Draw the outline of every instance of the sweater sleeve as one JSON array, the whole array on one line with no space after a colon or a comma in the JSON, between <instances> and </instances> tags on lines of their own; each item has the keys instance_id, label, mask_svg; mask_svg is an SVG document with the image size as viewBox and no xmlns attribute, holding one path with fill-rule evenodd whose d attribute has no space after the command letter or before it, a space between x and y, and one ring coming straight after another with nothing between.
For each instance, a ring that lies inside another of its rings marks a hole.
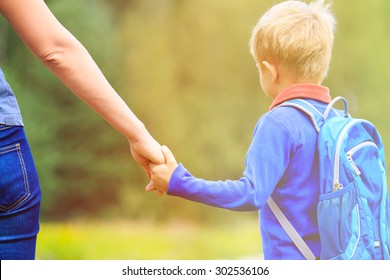
<instances>
[{"instance_id":1,"label":"sweater sleeve","mask_svg":"<svg viewBox=\"0 0 390 280\"><path fill-rule=\"evenodd\" d=\"M168 188L168 194L216 207L238 211L251 211L261 209L268 199L282 177L288 165L294 141L291 134L282 123L268 113L259 120L254 132L252 142L247 153L245 163L245 170L242 177L238 180L214 181L209 181L194 177L182 164L177 167L171 177Z\"/></svg>"}]
</instances>

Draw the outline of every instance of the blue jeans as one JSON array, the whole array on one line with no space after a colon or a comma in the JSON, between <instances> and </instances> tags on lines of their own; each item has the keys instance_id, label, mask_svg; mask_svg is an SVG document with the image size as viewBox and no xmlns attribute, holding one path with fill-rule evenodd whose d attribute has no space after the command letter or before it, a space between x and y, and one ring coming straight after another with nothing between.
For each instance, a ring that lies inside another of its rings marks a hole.
<instances>
[{"instance_id":1,"label":"blue jeans","mask_svg":"<svg viewBox=\"0 0 390 280\"><path fill-rule=\"evenodd\" d=\"M22 126L8 126L0 125L0 260L15 259L35 259L36 239L39 229L39 219L41 192L37 173L29 146Z\"/></svg>"}]
</instances>

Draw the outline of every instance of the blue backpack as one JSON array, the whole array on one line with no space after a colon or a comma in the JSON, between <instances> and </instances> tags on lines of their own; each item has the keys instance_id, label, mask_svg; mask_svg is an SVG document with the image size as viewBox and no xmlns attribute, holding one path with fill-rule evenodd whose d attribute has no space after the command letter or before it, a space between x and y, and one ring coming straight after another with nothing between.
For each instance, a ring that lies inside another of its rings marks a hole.
<instances>
[{"instance_id":1,"label":"blue backpack","mask_svg":"<svg viewBox=\"0 0 390 280\"><path fill-rule=\"evenodd\" d=\"M380 135L374 126L366 120L352 118L348 113L348 103L343 97L337 97L330 102L323 114L308 102L302 99L296 99L285 102L280 105L294 107L306 113L312 121L314 126L318 133L318 152L320 168L320 180L319 184L320 192L317 214L321 248L320 259L390 259L390 204L386 179L384 148ZM271 197L267 203L282 226L306 259L312 259L316 258L307 245L290 223ZM334 104L341 100L344 104L344 112L333 109Z\"/></svg>"}]
</instances>

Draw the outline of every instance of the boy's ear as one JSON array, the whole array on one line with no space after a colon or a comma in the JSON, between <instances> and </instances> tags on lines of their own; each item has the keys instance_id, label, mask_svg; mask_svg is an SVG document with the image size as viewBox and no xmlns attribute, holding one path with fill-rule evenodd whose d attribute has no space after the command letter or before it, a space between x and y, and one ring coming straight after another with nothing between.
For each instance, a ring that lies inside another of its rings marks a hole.
<instances>
[{"instance_id":1,"label":"boy's ear","mask_svg":"<svg viewBox=\"0 0 390 280\"><path fill-rule=\"evenodd\" d=\"M262 61L262 66L270 73L272 78L274 82L277 81L279 74L277 69L275 65L272 64L267 61L263 60L265 61Z\"/></svg>"}]
</instances>

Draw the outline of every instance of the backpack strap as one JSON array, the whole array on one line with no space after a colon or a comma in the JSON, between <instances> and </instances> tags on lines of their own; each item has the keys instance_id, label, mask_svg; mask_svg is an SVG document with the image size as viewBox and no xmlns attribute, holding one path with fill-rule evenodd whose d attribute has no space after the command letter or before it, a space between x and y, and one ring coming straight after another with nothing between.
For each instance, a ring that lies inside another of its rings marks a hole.
<instances>
[{"instance_id":1,"label":"backpack strap","mask_svg":"<svg viewBox=\"0 0 390 280\"><path fill-rule=\"evenodd\" d=\"M308 260L315 260L316 258L312 251L281 210L271 196L267 202L268 205L278 221L287 234L304 257ZM311 104L307 101L302 99L293 99L283 103L278 106L287 106L296 108L301 111L307 114L310 118L316 131L319 132L320 128L325 121L324 115L319 111Z\"/></svg>"},{"instance_id":2,"label":"backpack strap","mask_svg":"<svg viewBox=\"0 0 390 280\"><path fill-rule=\"evenodd\" d=\"M335 103L339 101L342 101L344 105L344 117L351 117L348 112L348 104L347 100L343 97L339 96L337 96L329 103L324 113L324 120L326 121L328 118L330 111L331 110L333 109ZM335 110L334 110L334 111L338 112Z\"/></svg>"},{"instance_id":3,"label":"backpack strap","mask_svg":"<svg viewBox=\"0 0 390 280\"><path fill-rule=\"evenodd\" d=\"M294 99L286 101L278 106L285 106L292 107L296 108L305 113L309 116L313 124L313 125L317 132L319 132L320 127L322 126L325 121L325 119L324 115L320 111L307 101L302 99Z\"/></svg>"},{"instance_id":4,"label":"backpack strap","mask_svg":"<svg viewBox=\"0 0 390 280\"><path fill-rule=\"evenodd\" d=\"M308 260L316 260L316 258L314 254L306 243L293 226L275 202L272 197L270 197L267 202L268 205L278 221L287 234L291 239L303 256Z\"/></svg>"}]
</instances>

